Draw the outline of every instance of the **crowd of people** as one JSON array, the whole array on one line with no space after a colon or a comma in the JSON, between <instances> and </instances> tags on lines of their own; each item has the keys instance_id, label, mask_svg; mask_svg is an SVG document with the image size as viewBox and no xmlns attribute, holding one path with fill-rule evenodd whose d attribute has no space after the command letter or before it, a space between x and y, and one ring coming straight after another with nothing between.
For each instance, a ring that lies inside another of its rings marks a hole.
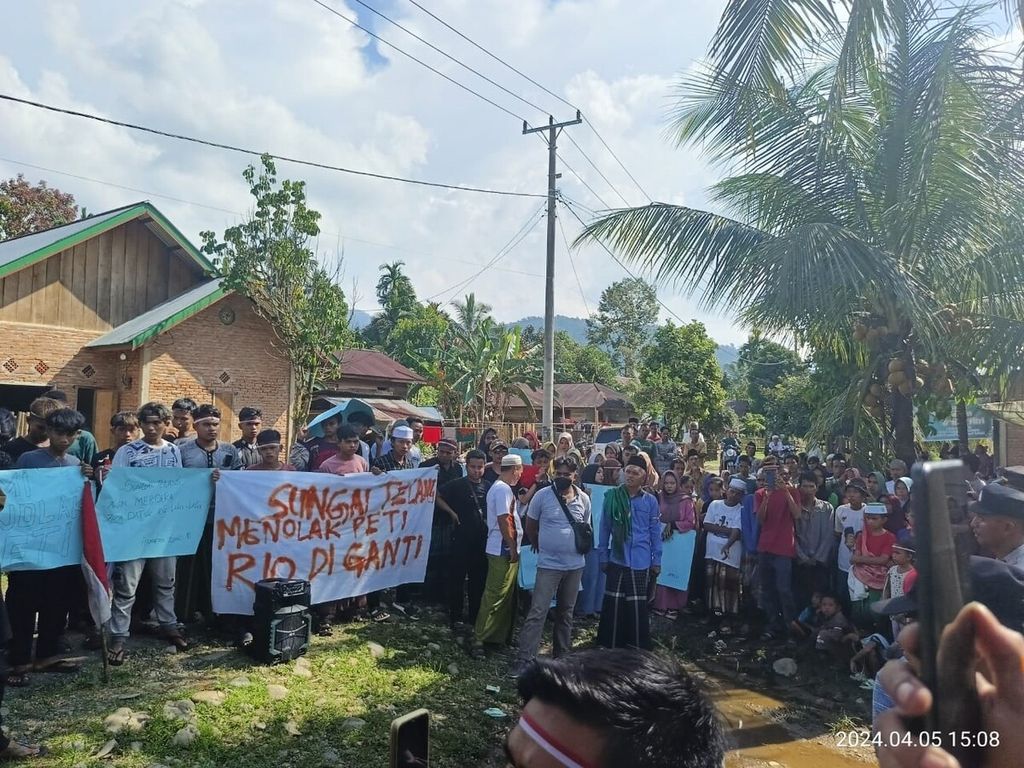
<instances>
[{"instance_id":1,"label":"crowd of people","mask_svg":"<svg viewBox=\"0 0 1024 768\"><path fill-rule=\"evenodd\" d=\"M595 451L578 447L568 432L545 445L530 431L508 443L493 428L484 431L477 446L462 454L457 443L444 439L424 453L422 420L395 421L386 432L361 413L318 419L289 447L274 429L264 429L261 409L247 405L236 416L186 398L116 414L110 419L111 449L100 452L82 414L69 407L63 393L54 389L30 404L25 435L15 435L13 414L0 410L0 468L78 467L99 489L112 467L186 467L211 469L214 483L226 471L283 471L352 474L436 467L439 478L426 578L422 584L403 584L387 595L378 592L313 607L317 634L329 636L336 621L417 619L419 605L444 605L450 627L472 655L509 654L509 674L528 690L544 677L537 661L546 621L552 618L553 657L565 657L573 648L574 623L579 617L597 618L597 645L610 649L652 649L652 614L670 631L673 621L706 621L721 636L740 635L767 643L806 644L858 675L873 676L889 655L902 626L913 617L915 531L908 466L894 459L883 473L840 453L797 453L773 436L762 452L729 432L715 457L695 422L677 440L667 424L633 421L622 428L620 440ZM253 642L246 617L213 615L210 594L213 505L202 540L194 557L166 557L111 564L113 591L107 662L124 665L132 631L157 633L182 651L189 648L184 627L197 619L231 633L239 647ZM84 626L89 647L99 647L98 627L90 627L80 568L9 572L5 609L10 623L4 685L28 686L30 672L75 673L64 634L69 627ZM954 528L981 554L1024 569L1024 491L982 491L980 500L963 508ZM665 543L692 533L696 538L687 589L658 584ZM537 562L529 592L520 588L519 560L528 550ZM994 470L981 451L965 459L981 485ZM222 419L235 417L243 437L232 444L219 439ZM33 748L10 743L0 753L11 757ZM590 500L603 485L600 506Z\"/></svg>"}]
</instances>

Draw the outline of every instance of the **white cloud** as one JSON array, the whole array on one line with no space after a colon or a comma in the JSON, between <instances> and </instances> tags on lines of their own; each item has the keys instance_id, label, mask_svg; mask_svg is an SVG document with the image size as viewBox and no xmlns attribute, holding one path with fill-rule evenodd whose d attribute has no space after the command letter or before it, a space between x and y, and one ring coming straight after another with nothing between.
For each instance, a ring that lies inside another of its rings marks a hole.
<instances>
[{"instance_id":1,"label":"white cloud","mask_svg":"<svg viewBox=\"0 0 1024 768\"><path fill-rule=\"evenodd\" d=\"M546 189L546 149L536 137L522 136L520 123L382 46L385 63L367 57L369 37L310 2L158 0L142 4L126 0L97 4L84 13L76 3L55 0L0 10L6 43L0 61L1 91L195 136L330 164L450 183L541 193ZM724 0L435 0L430 9L582 109L654 199L700 205L714 175L692 150L676 150L665 137L665 116L675 78L704 51ZM402 258L422 298L467 279L493 257L542 203L540 199L495 197L416 187L279 163L279 175L307 180L311 203L324 213L320 250L331 255L344 248L348 277L359 279L360 306L371 305L378 264ZM250 207L240 171L252 158L8 104L0 104L0 143L7 158L243 213ZM543 312L544 222L494 267L444 298L472 290L506 320ZM440 47L563 120L572 116L568 107L510 72L405 2L380 0L379 8ZM602 289L626 274L597 246L574 253L585 303L558 234L558 312L579 315L596 306ZM538 124L546 117L494 89L356 6L329 0L330 4L453 77ZM110 186L27 170L71 192L94 213L142 197ZM154 201L189 235L234 224L233 214L153 197ZM586 125L570 133L631 204L644 201L640 193ZM661 296L679 316L703 318L719 341L735 341L744 335L727 321L693 312L693 302L664 290ZM622 202L563 136L559 153L611 206ZM597 210L600 202L563 165L560 185L567 196ZM574 238L580 227L560 210L567 237ZM26 168L0 161L0 174L11 175Z\"/></svg>"}]
</instances>

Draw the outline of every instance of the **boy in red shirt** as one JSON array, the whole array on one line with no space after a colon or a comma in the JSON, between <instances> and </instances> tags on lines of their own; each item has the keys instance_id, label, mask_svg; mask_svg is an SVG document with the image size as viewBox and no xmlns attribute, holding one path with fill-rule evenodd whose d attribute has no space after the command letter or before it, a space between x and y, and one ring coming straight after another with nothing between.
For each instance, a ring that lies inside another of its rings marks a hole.
<instances>
[{"instance_id":1,"label":"boy in red shirt","mask_svg":"<svg viewBox=\"0 0 1024 768\"><path fill-rule=\"evenodd\" d=\"M863 531L857 534L855 545L851 558L850 582L853 620L860 626L874 626L876 618L869 608L881 598L897 536L884 528L888 511L884 504L872 503L865 506Z\"/></svg>"},{"instance_id":2,"label":"boy in red shirt","mask_svg":"<svg viewBox=\"0 0 1024 768\"><path fill-rule=\"evenodd\" d=\"M767 616L768 624L762 639L771 640L778 636L783 636L797 615L792 583L792 568L796 553L795 522L801 515L798 491L790 482L786 470L769 457L761 469L767 485L756 492L754 504L760 529L757 547L762 594L762 606Z\"/></svg>"}]
</instances>

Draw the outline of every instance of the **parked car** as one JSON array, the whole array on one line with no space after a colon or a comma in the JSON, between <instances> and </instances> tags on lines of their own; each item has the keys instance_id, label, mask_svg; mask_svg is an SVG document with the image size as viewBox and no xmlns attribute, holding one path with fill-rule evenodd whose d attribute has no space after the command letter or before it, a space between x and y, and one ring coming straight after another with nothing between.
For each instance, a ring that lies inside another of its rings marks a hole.
<instances>
[{"instance_id":1,"label":"parked car","mask_svg":"<svg viewBox=\"0 0 1024 768\"><path fill-rule=\"evenodd\" d=\"M609 426L601 427L597 432L594 438L594 442L593 455L603 455L606 446L610 444L621 443L621 431L625 425Z\"/></svg>"}]
</instances>

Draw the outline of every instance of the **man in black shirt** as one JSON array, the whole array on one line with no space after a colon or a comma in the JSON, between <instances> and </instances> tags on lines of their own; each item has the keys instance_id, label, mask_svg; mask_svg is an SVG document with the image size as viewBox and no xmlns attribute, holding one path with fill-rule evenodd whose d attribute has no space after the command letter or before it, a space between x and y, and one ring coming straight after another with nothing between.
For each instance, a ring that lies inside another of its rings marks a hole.
<instances>
[{"instance_id":1,"label":"man in black shirt","mask_svg":"<svg viewBox=\"0 0 1024 768\"><path fill-rule=\"evenodd\" d=\"M241 439L234 441L233 446L237 449L242 469L252 465L260 464L261 460L256 442L256 438L262 428L262 411L255 407L247 406L240 409L239 414L239 425L242 435Z\"/></svg>"},{"instance_id":2,"label":"man in black shirt","mask_svg":"<svg viewBox=\"0 0 1024 768\"><path fill-rule=\"evenodd\" d=\"M28 416L28 431L26 435L18 437L6 443L3 450L8 454L12 467L22 454L48 446L46 427L46 417L51 413L61 407L61 403L51 398L42 397L33 400L29 407Z\"/></svg>"},{"instance_id":3,"label":"man in black shirt","mask_svg":"<svg viewBox=\"0 0 1024 768\"><path fill-rule=\"evenodd\" d=\"M486 515L486 487L482 480L487 458L481 450L471 450L466 457L466 476L440 486L437 497L437 506L446 513L454 526L449 574L449 622L452 629L463 628L467 576L469 606L468 625L473 626L480 607L487 574L487 561L485 553L487 532Z\"/></svg>"},{"instance_id":4,"label":"man in black shirt","mask_svg":"<svg viewBox=\"0 0 1024 768\"><path fill-rule=\"evenodd\" d=\"M436 503L433 516L430 549L422 594L432 603L446 604L446 593L444 575L448 569L448 562L451 552L451 519ZM463 476L463 468L456 459L458 448L457 444L449 440L442 440L438 443L436 456L421 462L420 468L436 467L438 471L437 489Z\"/></svg>"}]
</instances>

